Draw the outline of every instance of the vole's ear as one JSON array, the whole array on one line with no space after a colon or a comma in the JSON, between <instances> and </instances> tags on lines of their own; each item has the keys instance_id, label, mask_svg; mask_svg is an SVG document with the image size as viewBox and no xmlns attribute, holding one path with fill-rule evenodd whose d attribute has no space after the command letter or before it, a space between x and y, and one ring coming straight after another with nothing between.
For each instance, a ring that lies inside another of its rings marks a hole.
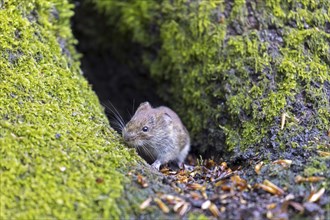
<instances>
[{"instance_id":1,"label":"vole's ear","mask_svg":"<svg viewBox=\"0 0 330 220\"><path fill-rule=\"evenodd\" d=\"M172 118L168 113L164 112L163 114L163 118L167 124L173 123L172 122Z\"/></svg>"},{"instance_id":2,"label":"vole's ear","mask_svg":"<svg viewBox=\"0 0 330 220\"><path fill-rule=\"evenodd\" d=\"M137 112L144 110L147 110L152 108L150 104L148 103L150 102L145 102L141 103L136 111Z\"/></svg>"}]
</instances>

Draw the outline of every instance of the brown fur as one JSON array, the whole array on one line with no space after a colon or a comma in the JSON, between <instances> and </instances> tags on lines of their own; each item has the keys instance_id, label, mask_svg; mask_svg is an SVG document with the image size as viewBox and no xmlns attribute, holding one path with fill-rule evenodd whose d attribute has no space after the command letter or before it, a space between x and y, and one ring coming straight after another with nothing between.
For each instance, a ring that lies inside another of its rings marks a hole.
<instances>
[{"instance_id":1,"label":"brown fur","mask_svg":"<svg viewBox=\"0 0 330 220\"><path fill-rule=\"evenodd\" d=\"M159 166L170 161L175 161L179 163L182 163L186 156L190 148L190 140L188 132L175 112L164 106L156 108L152 108L148 102L144 102L139 107L130 121L126 125L122 132L123 137L127 144L136 148L140 154L147 162L151 163L155 168L159 169ZM148 128L148 131L143 131L144 126Z\"/></svg>"}]
</instances>

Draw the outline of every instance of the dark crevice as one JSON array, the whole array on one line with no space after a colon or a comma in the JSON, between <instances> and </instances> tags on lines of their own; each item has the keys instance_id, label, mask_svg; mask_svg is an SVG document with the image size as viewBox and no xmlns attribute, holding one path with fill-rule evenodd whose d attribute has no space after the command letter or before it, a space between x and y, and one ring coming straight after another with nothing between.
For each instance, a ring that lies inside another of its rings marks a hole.
<instances>
[{"instance_id":1,"label":"dark crevice","mask_svg":"<svg viewBox=\"0 0 330 220\"><path fill-rule=\"evenodd\" d=\"M82 54L81 63L81 67L84 75L87 79L98 96L101 103L109 106L110 101L127 123L134 111L142 101L149 101L153 106L164 105L164 102L157 96L155 83L150 76L147 68L144 68L141 54L143 48L131 41L131 37L129 33L125 35L119 32L118 27L110 26L107 21L107 17L97 12L95 6L90 3L84 2L75 4L75 14L72 20L73 31L74 35L79 42L76 49Z\"/></svg>"}]
</instances>

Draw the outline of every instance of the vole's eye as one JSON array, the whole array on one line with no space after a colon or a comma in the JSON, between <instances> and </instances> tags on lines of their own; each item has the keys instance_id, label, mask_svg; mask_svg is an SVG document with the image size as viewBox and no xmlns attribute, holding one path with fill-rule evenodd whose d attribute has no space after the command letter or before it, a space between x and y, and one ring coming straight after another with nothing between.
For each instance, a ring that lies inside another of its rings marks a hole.
<instances>
[{"instance_id":1,"label":"vole's eye","mask_svg":"<svg viewBox=\"0 0 330 220\"><path fill-rule=\"evenodd\" d=\"M147 132L148 131L148 127L146 126L145 125L142 129L143 132Z\"/></svg>"}]
</instances>

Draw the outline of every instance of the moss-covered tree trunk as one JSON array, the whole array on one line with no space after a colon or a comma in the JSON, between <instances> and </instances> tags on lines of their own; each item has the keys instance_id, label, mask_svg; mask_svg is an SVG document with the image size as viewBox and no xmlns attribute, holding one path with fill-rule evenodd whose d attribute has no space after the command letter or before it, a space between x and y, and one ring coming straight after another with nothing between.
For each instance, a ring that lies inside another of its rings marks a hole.
<instances>
[{"instance_id":1,"label":"moss-covered tree trunk","mask_svg":"<svg viewBox=\"0 0 330 220\"><path fill-rule=\"evenodd\" d=\"M125 191L125 184L129 184L134 175L131 167L138 168L138 160L133 151L126 148L119 142L119 136L110 127L96 96L81 73L77 54L73 47L76 42L72 35L70 27L73 5L64 0L42 0L24 1L6 0L0 2L0 142L0 219L9 219L109 219L128 218L136 208L136 204L145 199L147 191L137 194L133 184ZM131 176L126 175L130 170Z\"/></svg>"}]
</instances>

